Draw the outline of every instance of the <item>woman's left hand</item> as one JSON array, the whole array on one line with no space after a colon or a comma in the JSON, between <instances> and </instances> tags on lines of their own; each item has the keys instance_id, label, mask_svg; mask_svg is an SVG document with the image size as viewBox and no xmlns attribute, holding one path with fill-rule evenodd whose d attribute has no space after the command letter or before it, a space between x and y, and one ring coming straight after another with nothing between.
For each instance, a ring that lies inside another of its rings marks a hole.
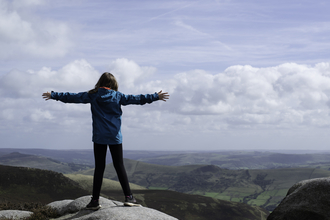
<instances>
[{"instance_id":1,"label":"woman's left hand","mask_svg":"<svg viewBox=\"0 0 330 220\"><path fill-rule=\"evenodd\" d=\"M159 92L158 91L159 100L166 101L166 99L169 99L169 96L167 92L163 93L162 90Z\"/></svg>"}]
</instances>

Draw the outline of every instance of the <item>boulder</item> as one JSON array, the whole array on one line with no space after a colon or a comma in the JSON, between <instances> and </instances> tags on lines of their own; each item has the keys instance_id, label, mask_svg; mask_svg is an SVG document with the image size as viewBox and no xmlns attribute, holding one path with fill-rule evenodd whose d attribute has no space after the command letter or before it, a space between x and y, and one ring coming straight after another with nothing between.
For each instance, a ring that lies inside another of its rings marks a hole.
<instances>
[{"instance_id":1,"label":"boulder","mask_svg":"<svg viewBox=\"0 0 330 220\"><path fill-rule=\"evenodd\" d=\"M278 206L274 210L269 216L266 220L330 220L330 178L318 178L316 179L304 180L293 185L289 190L286 196Z\"/></svg>"},{"instance_id":2,"label":"boulder","mask_svg":"<svg viewBox=\"0 0 330 220\"><path fill-rule=\"evenodd\" d=\"M63 215L67 213L74 213L80 211L80 210L85 208L88 203L90 202L91 198L91 196L83 196L85 197L81 197L75 200L65 200L53 202L47 205L50 206L50 207L55 209L58 211L59 215ZM103 208L112 207L112 206L116 206L114 202L110 200L100 197L99 201Z\"/></svg>"},{"instance_id":3,"label":"boulder","mask_svg":"<svg viewBox=\"0 0 330 220\"><path fill-rule=\"evenodd\" d=\"M175 220L177 219L166 214L150 208L142 207L126 207L120 202L110 200L100 197L100 205L103 207L97 211L87 210L84 209L86 205L90 202L91 196L85 196L79 198L75 200L66 200L53 202L47 205L57 210L61 217L54 219L55 220L96 220L100 219L123 220L139 219L150 220Z\"/></svg>"},{"instance_id":4,"label":"boulder","mask_svg":"<svg viewBox=\"0 0 330 220\"><path fill-rule=\"evenodd\" d=\"M0 212L0 219L4 218L5 219L23 219L29 217L34 213L32 212L27 211L13 210L3 210L1 211Z\"/></svg>"}]
</instances>

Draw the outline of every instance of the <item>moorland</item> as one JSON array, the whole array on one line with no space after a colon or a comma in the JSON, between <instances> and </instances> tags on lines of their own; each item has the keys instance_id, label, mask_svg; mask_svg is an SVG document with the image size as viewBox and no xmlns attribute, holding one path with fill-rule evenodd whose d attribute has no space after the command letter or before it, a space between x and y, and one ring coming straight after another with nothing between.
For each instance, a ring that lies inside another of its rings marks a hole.
<instances>
[{"instance_id":1,"label":"moorland","mask_svg":"<svg viewBox=\"0 0 330 220\"><path fill-rule=\"evenodd\" d=\"M169 214L169 210L176 210L173 204L182 204L178 206L189 208L188 204L183 205L182 201L187 201L186 196L196 196L188 199L192 201L206 199L202 204L216 204L212 201L230 202L236 204L248 205L250 207L261 207L271 212L285 196L289 188L296 182L307 179L330 176L330 152L281 152L259 151L186 152L142 151L125 151L124 154L126 167L130 182L136 187L134 191L140 202L147 206L156 208ZM90 190L93 172L93 154L91 150L56 150L34 149L0 149L0 164L12 166L30 167L55 171L61 173L78 184L84 190ZM117 178L110 159L105 172L106 183L102 189L103 195L119 200L121 195L119 184L116 189L106 187L107 185L116 186ZM154 198L167 198L166 201L172 201L169 196L174 193L178 193L172 196L178 200L167 203L172 205L160 206ZM195 209L191 208L189 212L193 214L193 210L204 213L207 206L194 204Z\"/></svg>"},{"instance_id":2,"label":"moorland","mask_svg":"<svg viewBox=\"0 0 330 220\"><path fill-rule=\"evenodd\" d=\"M32 168L8 166L0 165L0 210L14 209L31 211L36 212L36 207L38 207L38 218L32 219L46 219L50 216L56 215L52 210L46 209L44 205L54 201L70 199L75 199L81 196L90 195L92 187L92 176L87 176L79 174L63 174L51 171ZM173 191L157 190L149 190L143 187L131 183L131 188L138 202L146 207L153 208L180 219L197 220L219 219L219 215L223 219L232 220L236 219L247 220L265 220L269 213L265 210L256 206L252 206L242 203L225 201L197 195L190 195ZM122 201L123 197L120 185L117 181L105 179L103 183L102 192L101 196L118 201Z\"/></svg>"}]
</instances>

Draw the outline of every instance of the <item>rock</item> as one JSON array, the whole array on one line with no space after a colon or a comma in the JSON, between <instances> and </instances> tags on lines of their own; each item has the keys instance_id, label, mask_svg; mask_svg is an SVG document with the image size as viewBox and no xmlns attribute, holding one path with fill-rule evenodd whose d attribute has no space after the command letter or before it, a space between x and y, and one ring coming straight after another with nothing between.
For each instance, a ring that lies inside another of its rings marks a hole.
<instances>
[{"instance_id":1,"label":"rock","mask_svg":"<svg viewBox=\"0 0 330 220\"><path fill-rule=\"evenodd\" d=\"M83 196L85 197L81 197L75 200L66 200L53 202L47 205L57 210L59 214L59 215L63 215L67 213L73 213L85 208L88 203L90 202L91 198L91 196ZM103 208L109 207L112 206L117 206L110 200L106 199L102 197L101 196L99 201Z\"/></svg>"},{"instance_id":2,"label":"rock","mask_svg":"<svg viewBox=\"0 0 330 220\"><path fill-rule=\"evenodd\" d=\"M67 208L70 203L74 201L75 200L63 200L61 201L56 201L48 204L48 206L54 209L56 209L59 214L59 215L63 215L68 212L68 208Z\"/></svg>"},{"instance_id":3,"label":"rock","mask_svg":"<svg viewBox=\"0 0 330 220\"><path fill-rule=\"evenodd\" d=\"M55 219L58 220L96 220L100 219L125 220L137 219L150 220L175 220L175 218L166 214L153 209L148 208L144 207L126 207L120 202L110 200L100 197L100 205L102 205L102 208L96 211L86 210L84 209L86 205L90 202L91 196L85 196L79 198L75 200L66 200L53 202L47 205L57 210L61 217Z\"/></svg>"},{"instance_id":4,"label":"rock","mask_svg":"<svg viewBox=\"0 0 330 220\"><path fill-rule=\"evenodd\" d=\"M2 210L4 211L0 211L0 219L4 218L7 219L23 219L29 217L34 213L32 212L27 211L11 210Z\"/></svg>"},{"instance_id":5,"label":"rock","mask_svg":"<svg viewBox=\"0 0 330 220\"><path fill-rule=\"evenodd\" d=\"M269 216L266 220L330 220L330 178L318 178L316 179L304 180L293 185L289 190L286 196L282 201Z\"/></svg>"}]
</instances>

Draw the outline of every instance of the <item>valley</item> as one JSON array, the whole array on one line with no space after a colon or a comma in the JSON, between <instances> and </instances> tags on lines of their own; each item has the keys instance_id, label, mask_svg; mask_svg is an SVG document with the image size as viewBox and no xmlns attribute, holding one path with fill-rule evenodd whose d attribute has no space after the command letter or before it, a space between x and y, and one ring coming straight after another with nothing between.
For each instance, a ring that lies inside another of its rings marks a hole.
<instances>
[{"instance_id":1,"label":"valley","mask_svg":"<svg viewBox=\"0 0 330 220\"><path fill-rule=\"evenodd\" d=\"M6 166L0 165L0 210L6 210L12 207L16 209L25 210L29 207L41 207L46 204L54 201L70 199L74 199L82 196L91 195L92 183L92 176L86 176L79 174L63 174L51 171L32 168ZM202 196L192 195L171 191L148 190L143 187L134 184L130 184L137 200L141 204L146 207L153 208L170 215L183 220L198 220L219 219L218 216L222 219L231 220L265 220L269 212L257 206L252 206L242 203L225 201ZM123 195L118 182L105 179L103 184L101 196L117 201L123 201Z\"/></svg>"},{"instance_id":2,"label":"valley","mask_svg":"<svg viewBox=\"0 0 330 220\"><path fill-rule=\"evenodd\" d=\"M241 202L246 204L259 206L272 211L286 195L287 191L293 184L302 180L330 176L330 171L322 169L312 168L292 168L270 169L238 170L233 170L223 169L213 165L198 165L176 166L165 166L152 164L148 164L143 162L126 159L125 164L130 182L143 186L149 189L159 189L168 190L190 194L200 195L228 201ZM113 180L117 180L117 176L113 167L110 163L106 168L104 177ZM93 169L81 171L79 173L86 175L93 175Z\"/></svg>"},{"instance_id":3,"label":"valley","mask_svg":"<svg viewBox=\"0 0 330 220\"><path fill-rule=\"evenodd\" d=\"M183 193L187 195L194 195L231 202L235 202L264 208L269 211L273 210L285 196L288 190L293 184L302 180L330 176L330 154L326 152L293 152L286 154L282 152L256 151L234 151L212 152L173 152L151 151L124 151L125 157L131 159L125 159L125 165L131 185L135 187L134 191L145 190L156 191L163 190L168 193ZM15 149L15 151L7 149L0 149L0 164L15 166L31 167L51 170L62 173L76 182L83 188L90 190L93 172L92 150L69 150L65 151L29 149ZM115 172L111 163L108 161L103 181L107 182L102 189L103 194L109 196L108 192L120 189ZM107 188L106 185L116 186L117 188Z\"/></svg>"}]
</instances>

